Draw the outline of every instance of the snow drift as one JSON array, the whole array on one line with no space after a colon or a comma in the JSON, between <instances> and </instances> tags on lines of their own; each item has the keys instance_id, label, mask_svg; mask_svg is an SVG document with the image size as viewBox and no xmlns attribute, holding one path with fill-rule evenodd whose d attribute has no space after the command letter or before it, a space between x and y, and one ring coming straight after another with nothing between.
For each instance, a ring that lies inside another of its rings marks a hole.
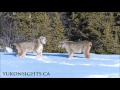
<instances>
[{"instance_id":1,"label":"snow drift","mask_svg":"<svg viewBox=\"0 0 120 90\"><path fill-rule=\"evenodd\" d=\"M16 57L16 53L15 52L9 53L5 52L1 52L0 55L0 70L1 68L0 74L1 72L0 77L3 78L120 78L120 55L116 55L112 54L111 55L97 54L91 53L91 58L89 59L84 58L84 54L74 54L73 58L72 59L68 59L68 54L66 53L43 53L43 56L39 57L38 57L33 53L26 53L28 54L24 57Z\"/></svg>"}]
</instances>

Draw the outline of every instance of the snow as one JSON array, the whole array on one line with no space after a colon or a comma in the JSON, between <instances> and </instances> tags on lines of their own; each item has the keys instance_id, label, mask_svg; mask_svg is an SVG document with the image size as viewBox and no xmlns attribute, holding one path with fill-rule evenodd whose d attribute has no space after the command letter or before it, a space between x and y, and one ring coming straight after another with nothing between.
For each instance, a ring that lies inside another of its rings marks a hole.
<instances>
[{"instance_id":1,"label":"snow","mask_svg":"<svg viewBox=\"0 0 120 90\"><path fill-rule=\"evenodd\" d=\"M5 47L5 52L12 53L13 51L13 49L9 47Z\"/></svg>"},{"instance_id":2,"label":"snow","mask_svg":"<svg viewBox=\"0 0 120 90\"><path fill-rule=\"evenodd\" d=\"M10 52L12 53L4 52L0 52L0 78L120 78L120 55L114 54L108 54L110 55L102 54L97 54L91 53L91 58L89 59L84 58L84 54L75 54L74 53L73 58L69 59L67 53L43 53L43 56L39 57L37 56L33 53L26 53L28 54L24 57L16 57L17 52Z\"/></svg>"}]
</instances>

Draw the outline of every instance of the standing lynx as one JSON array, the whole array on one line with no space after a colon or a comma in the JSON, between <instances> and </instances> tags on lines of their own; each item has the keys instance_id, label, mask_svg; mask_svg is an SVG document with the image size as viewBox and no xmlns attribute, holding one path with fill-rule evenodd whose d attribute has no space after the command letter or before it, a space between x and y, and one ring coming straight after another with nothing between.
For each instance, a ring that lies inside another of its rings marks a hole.
<instances>
[{"instance_id":1,"label":"standing lynx","mask_svg":"<svg viewBox=\"0 0 120 90\"><path fill-rule=\"evenodd\" d=\"M38 56L42 56L43 46L43 44L46 44L46 37L40 36L39 38L34 40L30 42L23 42L16 44L18 43L14 43L14 45L15 45L18 52L19 53L16 55L21 57L25 56L27 52L33 52Z\"/></svg>"},{"instance_id":2,"label":"standing lynx","mask_svg":"<svg viewBox=\"0 0 120 90\"><path fill-rule=\"evenodd\" d=\"M69 41L66 39L62 41L61 41L58 47L63 48L65 48L69 55L69 58L72 58L73 54L76 53L82 53L83 52L84 53L86 58L90 58L90 51L92 44L91 42L86 40L84 41L79 41L75 42L73 41Z\"/></svg>"}]
</instances>

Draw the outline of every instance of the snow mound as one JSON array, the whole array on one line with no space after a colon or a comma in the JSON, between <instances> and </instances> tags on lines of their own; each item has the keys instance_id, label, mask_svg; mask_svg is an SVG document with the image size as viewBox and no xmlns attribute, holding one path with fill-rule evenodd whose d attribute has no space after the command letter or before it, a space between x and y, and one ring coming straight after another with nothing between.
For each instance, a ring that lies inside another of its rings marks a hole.
<instances>
[{"instance_id":1,"label":"snow mound","mask_svg":"<svg viewBox=\"0 0 120 90\"><path fill-rule=\"evenodd\" d=\"M9 47L5 47L5 52L12 53L13 51L13 49Z\"/></svg>"}]
</instances>

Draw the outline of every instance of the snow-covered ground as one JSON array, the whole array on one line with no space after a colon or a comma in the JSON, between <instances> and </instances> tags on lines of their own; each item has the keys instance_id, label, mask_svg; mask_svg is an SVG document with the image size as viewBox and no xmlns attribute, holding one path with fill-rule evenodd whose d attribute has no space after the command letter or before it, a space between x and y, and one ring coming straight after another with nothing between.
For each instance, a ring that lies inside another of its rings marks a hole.
<instances>
[{"instance_id":1,"label":"snow-covered ground","mask_svg":"<svg viewBox=\"0 0 120 90\"><path fill-rule=\"evenodd\" d=\"M0 77L3 78L120 78L120 55L110 54L112 55L96 54L91 53L91 58L89 59L85 59L83 54L74 54L73 58L72 59L68 59L68 54L66 53L43 53L43 55L42 57L38 57L33 53L26 53L28 54L24 57L16 57L16 53L14 52L9 53L5 52L0 52Z\"/></svg>"}]
</instances>

